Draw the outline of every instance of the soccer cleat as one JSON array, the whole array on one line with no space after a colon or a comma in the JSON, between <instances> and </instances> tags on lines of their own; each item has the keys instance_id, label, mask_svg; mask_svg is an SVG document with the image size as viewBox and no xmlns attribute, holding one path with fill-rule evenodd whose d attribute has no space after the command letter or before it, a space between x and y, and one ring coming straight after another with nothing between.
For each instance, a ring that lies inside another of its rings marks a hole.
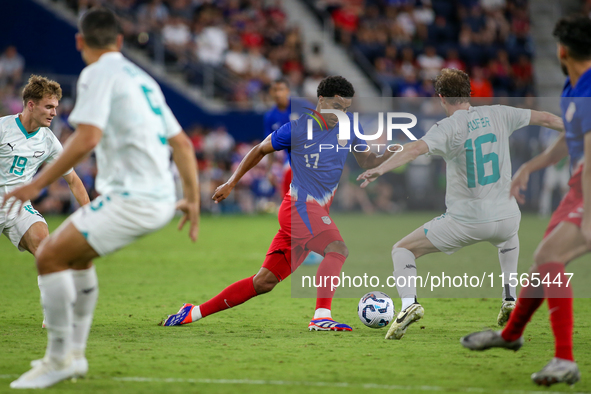
<instances>
[{"instance_id":1,"label":"soccer cleat","mask_svg":"<svg viewBox=\"0 0 591 394\"><path fill-rule=\"evenodd\" d=\"M539 385L549 386L556 383L564 382L570 385L574 384L580 380L580 372L576 363L568 360L554 357L541 371L532 374L531 378L533 382Z\"/></svg>"},{"instance_id":2,"label":"soccer cleat","mask_svg":"<svg viewBox=\"0 0 591 394\"><path fill-rule=\"evenodd\" d=\"M73 361L75 372L73 377L77 378L81 378L85 377L88 372L88 362L86 358L82 355L83 356L73 356ZM35 367L43 362L44 359L39 359L31 361L30 366Z\"/></svg>"},{"instance_id":3,"label":"soccer cleat","mask_svg":"<svg viewBox=\"0 0 591 394\"><path fill-rule=\"evenodd\" d=\"M170 315L167 317L165 321L161 322L161 326L179 326L185 324L192 323L191 312L195 306L189 303L185 303L176 314Z\"/></svg>"},{"instance_id":4,"label":"soccer cleat","mask_svg":"<svg viewBox=\"0 0 591 394\"><path fill-rule=\"evenodd\" d=\"M352 327L345 324L336 322L331 318L320 318L316 319L312 319L310 322L308 327L310 331L352 331Z\"/></svg>"},{"instance_id":5,"label":"soccer cleat","mask_svg":"<svg viewBox=\"0 0 591 394\"><path fill-rule=\"evenodd\" d=\"M498 325L502 327L506 324L509 319L511 313L515 308L516 303L515 301L511 301L505 300L502 304L497 320Z\"/></svg>"},{"instance_id":6,"label":"soccer cleat","mask_svg":"<svg viewBox=\"0 0 591 394\"><path fill-rule=\"evenodd\" d=\"M501 331L486 330L484 331L472 333L461 338L460 343L465 347L471 350L476 350L481 351L497 347L517 351L522 347L524 341L522 337L514 341L510 342L505 341L501 335Z\"/></svg>"},{"instance_id":7,"label":"soccer cleat","mask_svg":"<svg viewBox=\"0 0 591 394\"><path fill-rule=\"evenodd\" d=\"M46 327L46 320L44 319L42 323L42 328L45 329Z\"/></svg>"},{"instance_id":8,"label":"soccer cleat","mask_svg":"<svg viewBox=\"0 0 591 394\"><path fill-rule=\"evenodd\" d=\"M22 375L16 380L11 383L9 387L16 389L32 389L45 388L53 385L59 382L76 376L75 365L71 357L70 357L63 363L59 363L53 360L45 359L38 363L30 370Z\"/></svg>"},{"instance_id":9,"label":"soccer cleat","mask_svg":"<svg viewBox=\"0 0 591 394\"><path fill-rule=\"evenodd\" d=\"M395 339L399 340L403 337L409 325L421 319L424 315L424 308L418 303L414 303L408 307L404 310L399 313L396 318L392 323L385 337L387 339Z\"/></svg>"}]
</instances>

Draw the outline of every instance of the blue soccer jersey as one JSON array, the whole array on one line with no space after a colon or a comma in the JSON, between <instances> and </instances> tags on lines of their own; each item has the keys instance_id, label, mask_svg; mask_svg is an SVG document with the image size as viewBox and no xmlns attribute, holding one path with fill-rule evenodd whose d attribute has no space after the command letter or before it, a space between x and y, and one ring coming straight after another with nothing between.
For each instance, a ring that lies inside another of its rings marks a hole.
<instances>
[{"instance_id":1,"label":"blue soccer jersey","mask_svg":"<svg viewBox=\"0 0 591 394\"><path fill-rule=\"evenodd\" d=\"M291 98L286 110L280 110L276 105L264 114L264 136L265 138L285 124L300 117L302 108L307 107L315 107L305 99Z\"/></svg>"},{"instance_id":2,"label":"blue soccer jersey","mask_svg":"<svg viewBox=\"0 0 591 394\"><path fill-rule=\"evenodd\" d=\"M333 129L322 128L314 121L312 125L312 140L307 138L309 114L304 114L297 119L286 124L272 133L272 145L275 150L287 150L293 173L293 178L290 192L292 200L305 202L314 201L323 206L330 204L338 185L348 152L353 151L352 146L361 145L366 145L365 140L357 137L352 129L350 132L351 140L338 140L339 127L338 123ZM351 125L353 125L353 114L347 113ZM361 124L358 131L363 134Z\"/></svg>"},{"instance_id":3,"label":"blue soccer jersey","mask_svg":"<svg viewBox=\"0 0 591 394\"><path fill-rule=\"evenodd\" d=\"M591 68L580 77L574 89L570 82L570 78L567 78L562 95L561 106L562 113L565 129L566 140L572 165L576 165L584 155L584 139L585 133L591 131L591 111L588 110L591 108Z\"/></svg>"}]
</instances>

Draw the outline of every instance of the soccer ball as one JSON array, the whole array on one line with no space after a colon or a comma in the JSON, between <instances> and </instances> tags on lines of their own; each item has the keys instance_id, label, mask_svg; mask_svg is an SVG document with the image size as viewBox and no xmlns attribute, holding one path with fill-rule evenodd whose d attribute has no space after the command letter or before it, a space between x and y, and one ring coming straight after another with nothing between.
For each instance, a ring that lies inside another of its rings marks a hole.
<instances>
[{"instance_id":1,"label":"soccer ball","mask_svg":"<svg viewBox=\"0 0 591 394\"><path fill-rule=\"evenodd\" d=\"M381 328L387 326L393 318L395 314L395 310L394 305L390 297L385 293L378 291L374 291L364 295L360 300L358 306L358 315L361 321L367 326L371 328Z\"/></svg>"}]
</instances>

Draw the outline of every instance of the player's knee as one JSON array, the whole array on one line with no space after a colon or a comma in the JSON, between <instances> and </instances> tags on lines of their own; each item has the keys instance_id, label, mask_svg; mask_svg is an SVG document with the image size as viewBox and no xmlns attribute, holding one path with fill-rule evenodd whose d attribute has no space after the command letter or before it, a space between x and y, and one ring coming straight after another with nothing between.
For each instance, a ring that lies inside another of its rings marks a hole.
<instances>
[{"instance_id":1,"label":"player's knee","mask_svg":"<svg viewBox=\"0 0 591 394\"><path fill-rule=\"evenodd\" d=\"M330 253L336 253L340 254L346 258L348 257L349 253L348 249L344 242L340 241L335 241L331 243L324 250L325 254Z\"/></svg>"},{"instance_id":2,"label":"player's knee","mask_svg":"<svg viewBox=\"0 0 591 394\"><path fill-rule=\"evenodd\" d=\"M257 294L262 294L267 293L273 290L273 288L277 285L279 281L277 279L274 274L273 275L270 271L265 274L258 274L253 278L253 282L254 288Z\"/></svg>"},{"instance_id":3,"label":"player's knee","mask_svg":"<svg viewBox=\"0 0 591 394\"><path fill-rule=\"evenodd\" d=\"M556 253L555 248L548 244L544 242L539 246L534 253L534 263L536 267L546 263L553 262L562 262L562 256Z\"/></svg>"},{"instance_id":4,"label":"player's knee","mask_svg":"<svg viewBox=\"0 0 591 394\"><path fill-rule=\"evenodd\" d=\"M30 253L34 255L36 255L39 248L44 239L47 237L47 234L34 234L29 237L27 244L27 248Z\"/></svg>"},{"instance_id":5,"label":"player's knee","mask_svg":"<svg viewBox=\"0 0 591 394\"><path fill-rule=\"evenodd\" d=\"M41 242L35 254L37 268L40 275L47 274L63 270L68 268L67 264L62 261L59 256L59 252L53 245L50 239L46 238L45 240Z\"/></svg>"}]
</instances>

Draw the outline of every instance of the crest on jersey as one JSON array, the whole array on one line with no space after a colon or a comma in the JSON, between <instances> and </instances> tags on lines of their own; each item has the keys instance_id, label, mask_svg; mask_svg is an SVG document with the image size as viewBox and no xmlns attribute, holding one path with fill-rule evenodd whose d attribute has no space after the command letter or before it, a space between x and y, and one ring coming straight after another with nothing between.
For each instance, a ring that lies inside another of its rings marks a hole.
<instances>
[{"instance_id":1,"label":"crest on jersey","mask_svg":"<svg viewBox=\"0 0 591 394\"><path fill-rule=\"evenodd\" d=\"M45 151L36 151L33 156L34 158L38 158L44 155L45 153Z\"/></svg>"},{"instance_id":2,"label":"crest on jersey","mask_svg":"<svg viewBox=\"0 0 591 394\"><path fill-rule=\"evenodd\" d=\"M329 216L324 216L321 218L324 223L328 225L332 224L331 223L331 220Z\"/></svg>"},{"instance_id":3,"label":"crest on jersey","mask_svg":"<svg viewBox=\"0 0 591 394\"><path fill-rule=\"evenodd\" d=\"M569 124L572 120L576 111L576 106L574 102L571 102L569 105L565 114L565 118Z\"/></svg>"}]
</instances>

